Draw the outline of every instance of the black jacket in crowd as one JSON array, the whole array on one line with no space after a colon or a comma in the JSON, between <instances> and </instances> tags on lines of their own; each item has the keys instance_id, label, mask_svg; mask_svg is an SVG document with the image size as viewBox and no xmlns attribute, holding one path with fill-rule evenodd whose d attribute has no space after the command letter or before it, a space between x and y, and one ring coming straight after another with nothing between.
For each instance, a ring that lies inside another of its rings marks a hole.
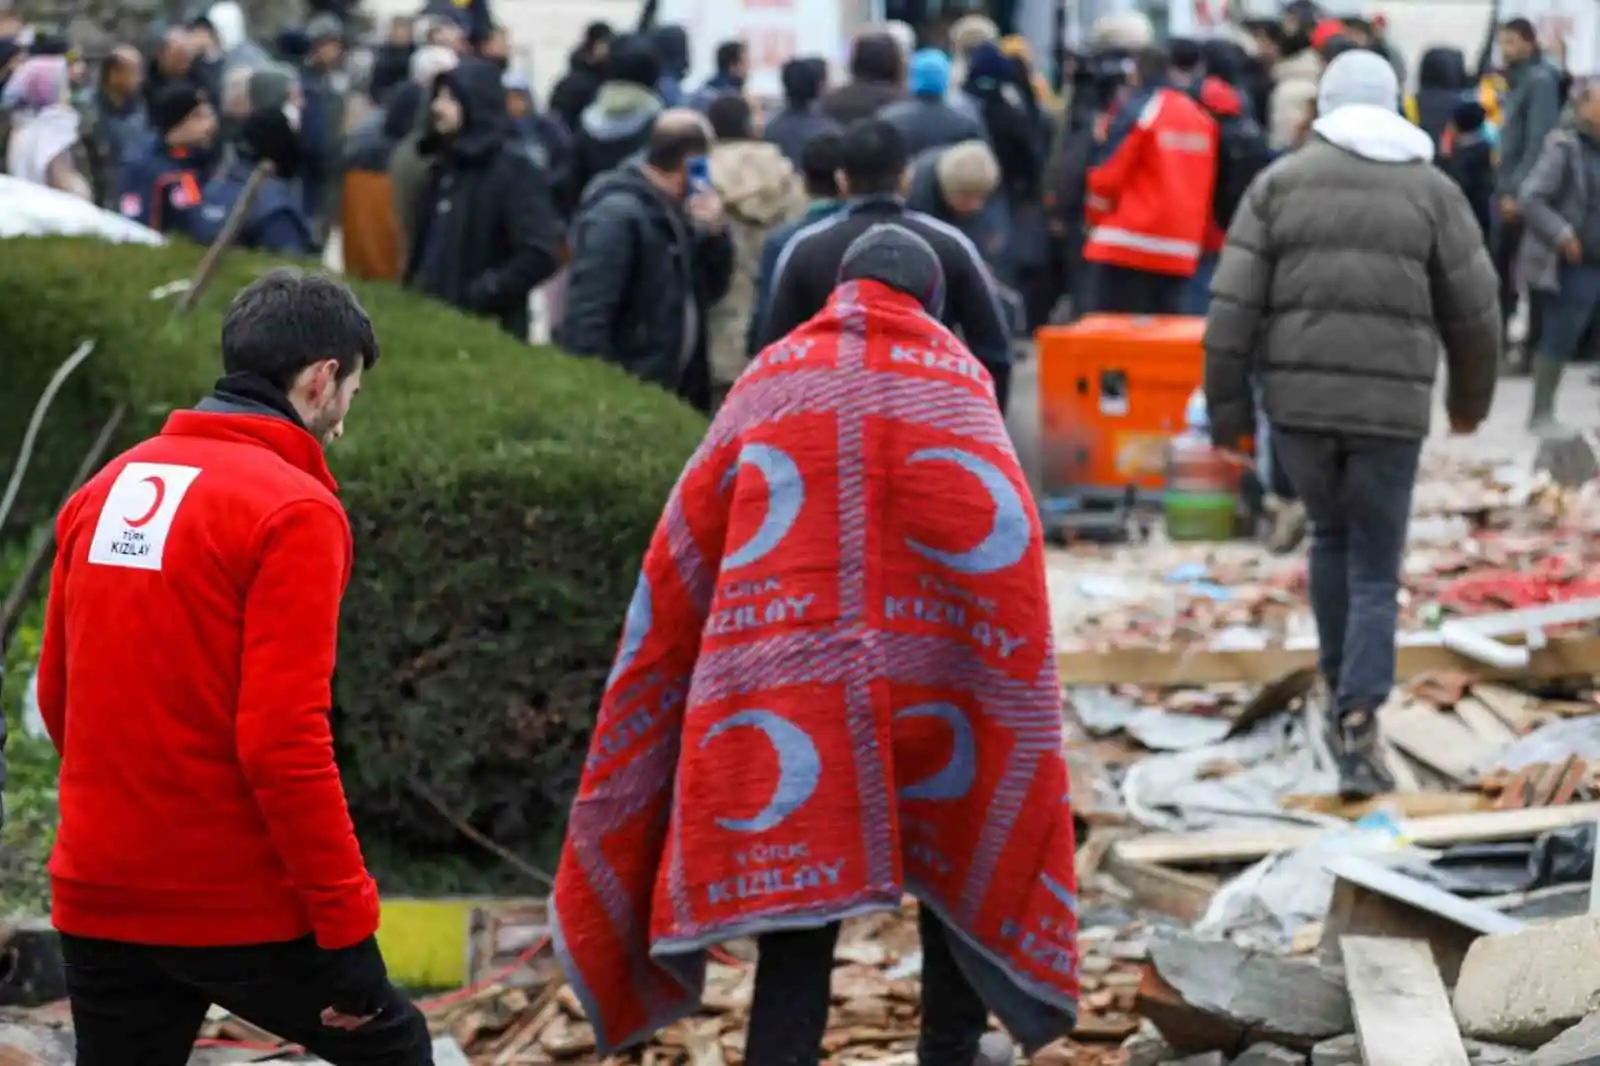
<instances>
[{"instance_id":1,"label":"black jacket in crowd","mask_svg":"<svg viewBox=\"0 0 1600 1066\"><path fill-rule=\"evenodd\" d=\"M434 156L418 206L415 230L404 283L470 313L495 317L513 336L528 338L528 294L557 271L559 230L547 177L522 147L506 114L500 69L484 60L469 60L439 78L438 85L450 87L464 107L463 128L447 139L432 131L424 139L421 151Z\"/></svg>"},{"instance_id":2,"label":"black jacket in crowd","mask_svg":"<svg viewBox=\"0 0 1600 1066\"><path fill-rule=\"evenodd\" d=\"M705 326L709 307L726 294L733 270L733 247L727 232L712 234L697 231L681 205L653 186L636 164L629 163L596 179L586 191L572 230L573 253L561 344L570 353L601 358L677 394L702 411L710 408L710 380Z\"/></svg>"},{"instance_id":3,"label":"black jacket in crowd","mask_svg":"<svg viewBox=\"0 0 1600 1066\"><path fill-rule=\"evenodd\" d=\"M548 102L550 111L562 121L569 131L576 130L582 112L594 101L603 80L603 72L601 66L589 60L580 48L571 54L569 71L553 86Z\"/></svg>"},{"instance_id":4,"label":"black jacket in crowd","mask_svg":"<svg viewBox=\"0 0 1600 1066\"><path fill-rule=\"evenodd\" d=\"M805 143L817 134L828 131L837 132L841 130L839 124L816 109L814 104L801 109L786 108L770 118L766 123L762 132L764 139L778 147L787 159L798 168L801 164L801 152Z\"/></svg>"},{"instance_id":5,"label":"black jacket in crowd","mask_svg":"<svg viewBox=\"0 0 1600 1066\"><path fill-rule=\"evenodd\" d=\"M1011 341L1007 319L979 250L959 230L930 216L908 209L899 197L881 196L859 199L843 212L826 217L796 233L781 255L772 280L770 301L758 335L760 349L778 341L822 310L835 288L841 262L850 244L875 224L892 221L922 236L939 256L945 278L943 323L960 333L969 349L994 377L998 398L1004 410L1010 375Z\"/></svg>"}]
</instances>

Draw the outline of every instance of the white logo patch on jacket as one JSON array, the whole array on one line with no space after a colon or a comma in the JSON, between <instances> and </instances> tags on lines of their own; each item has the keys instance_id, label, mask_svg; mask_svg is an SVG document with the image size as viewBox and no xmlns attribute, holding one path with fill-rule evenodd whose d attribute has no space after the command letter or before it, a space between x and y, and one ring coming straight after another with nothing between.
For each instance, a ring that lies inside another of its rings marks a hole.
<instances>
[{"instance_id":1,"label":"white logo patch on jacket","mask_svg":"<svg viewBox=\"0 0 1600 1066\"><path fill-rule=\"evenodd\" d=\"M101 511L89 549L88 562L94 564L157 571L162 569L165 545L178 509L191 485L201 472L199 468L169 464L134 462L124 467L111 487Z\"/></svg>"}]
</instances>

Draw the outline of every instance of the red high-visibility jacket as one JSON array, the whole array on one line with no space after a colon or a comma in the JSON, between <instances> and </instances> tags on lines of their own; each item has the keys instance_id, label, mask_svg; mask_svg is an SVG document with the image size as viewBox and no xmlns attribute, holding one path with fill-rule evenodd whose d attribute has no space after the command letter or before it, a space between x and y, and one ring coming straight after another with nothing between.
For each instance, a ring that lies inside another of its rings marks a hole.
<instances>
[{"instance_id":1,"label":"red high-visibility jacket","mask_svg":"<svg viewBox=\"0 0 1600 1066\"><path fill-rule=\"evenodd\" d=\"M1216 168L1217 125L1199 104L1177 90L1159 88L1128 100L1110 136L1110 156L1089 172L1087 220L1090 228L1083 255L1087 261L1176 276L1193 276L1212 214L1211 205Z\"/></svg>"}]
</instances>

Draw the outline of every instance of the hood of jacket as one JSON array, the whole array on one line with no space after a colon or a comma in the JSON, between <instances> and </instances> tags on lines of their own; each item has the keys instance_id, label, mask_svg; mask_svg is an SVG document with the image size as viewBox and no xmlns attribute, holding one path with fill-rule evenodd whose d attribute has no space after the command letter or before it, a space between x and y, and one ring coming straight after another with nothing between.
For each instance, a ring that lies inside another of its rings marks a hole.
<instances>
[{"instance_id":1,"label":"hood of jacket","mask_svg":"<svg viewBox=\"0 0 1600 1066\"><path fill-rule=\"evenodd\" d=\"M1369 160L1386 163L1430 162L1435 154L1432 137L1397 113L1385 108L1364 104L1349 104L1317 119L1312 126L1313 132L1336 147Z\"/></svg>"},{"instance_id":2,"label":"hood of jacket","mask_svg":"<svg viewBox=\"0 0 1600 1066\"><path fill-rule=\"evenodd\" d=\"M384 108L383 131L386 136L397 142L417 127L418 112L425 104L422 87L408 79L395 88Z\"/></svg>"},{"instance_id":3,"label":"hood of jacket","mask_svg":"<svg viewBox=\"0 0 1600 1066\"><path fill-rule=\"evenodd\" d=\"M654 47L660 60L663 72L680 80L687 75L691 66L689 37L683 26L675 24L664 24L656 27L649 32L649 40Z\"/></svg>"},{"instance_id":4,"label":"hood of jacket","mask_svg":"<svg viewBox=\"0 0 1600 1066\"><path fill-rule=\"evenodd\" d=\"M1465 57L1461 50L1447 47L1436 47L1427 50L1422 56L1417 71L1419 91L1430 90L1464 91L1470 86Z\"/></svg>"},{"instance_id":5,"label":"hood of jacket","mask_svg":"<svg viewBox=\"0 0 1600 1066\"><path fill-rule=\"evenodd\" d=\"M443 149L460 158L481 158L501 149L512 136L510 121L506 111L501 72L492 62L470 58L436 78L434 96L444 87L450 88L462 105L463 116L461 129L452 136L445 138L430 128L420 148L424 155Z\"/></svg>"},{"instance_id":6,"label":"hood of jacket","mask_svg":"<svg viewBox=\"0 0 1600 1066\"><path fill-rule=\"evenodd\" d=\"M1219 77L1207 76L1201 81L1196 94L1197 101L1214 115L1227 118L1238 117L1244 113L1244 99L1241 93L1233 86Z\"/></svg>"},{"instance_id":7,"label":"hood of jacket","mask_svg":"<svg viewBox=\"0 0 1600 1066\"><path fill-rule=\"evenodd\" d=\"M723 141L713 147L709 159L711 180L728 210L738 219L763 227L771 226L788 216L804 194L797 174L778 146L764 141Z\"/></svg>"},{"instance_id":8,"label":"hood of jacket","mask_svg":"<svg viewBox=\"0 0 1600 1066\"><path fill-rule=\"evenodd\" d=\"M643 86L627 82L609 81L602 84L594 101L581 115L580 124L584 132L598 140L606 141L627 139L636 136L650 123L663 108L662 102L654 92Z\"/></svg>"}]
</instances>

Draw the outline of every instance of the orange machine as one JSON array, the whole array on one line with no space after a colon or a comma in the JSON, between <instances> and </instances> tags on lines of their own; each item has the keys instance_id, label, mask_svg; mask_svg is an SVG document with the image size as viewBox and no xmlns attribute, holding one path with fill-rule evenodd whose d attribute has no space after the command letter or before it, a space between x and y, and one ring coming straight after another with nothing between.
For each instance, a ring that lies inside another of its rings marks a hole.
<instances>
[{"instance_id":1,"label":"orange machine","mask_svg":"<svg viewBox=\"0 0 1600 1066\"><path fill-rule=\"evenodd\" d=\"M1156 317L1099 314L1088 316L1069 326L1042 328L1036 335L1043 493L1046 510L1074 510L1087 505L1124 499L1132 492L1157 498L1163 488L1166 447L1171 438L1184 430L1186 404L1203 379L1202 318L1186 316Z\"/></svg>"}]
</instances>

